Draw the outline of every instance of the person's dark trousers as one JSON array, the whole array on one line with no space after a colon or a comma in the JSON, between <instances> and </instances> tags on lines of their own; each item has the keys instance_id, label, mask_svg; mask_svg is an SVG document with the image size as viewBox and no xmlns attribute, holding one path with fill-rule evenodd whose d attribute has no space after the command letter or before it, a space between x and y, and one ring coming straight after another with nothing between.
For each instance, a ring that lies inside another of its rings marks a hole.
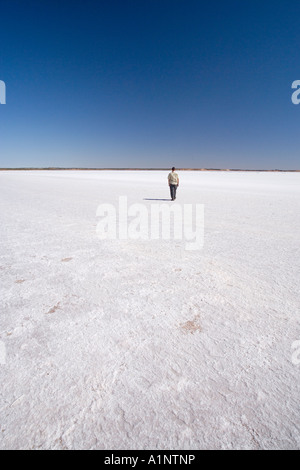
<instances>
[{"instance_id":1,"label":"person's dark trousers","mask_svg":"<svg viewBox=\"0 0 300 470\"><path fill-rule=\"evenodd\" d=\"M173 200L177 199L176 198L177 185L172 185L171 183L170 188L170 192L172 201Z\"/></svg>"}]
</instances>

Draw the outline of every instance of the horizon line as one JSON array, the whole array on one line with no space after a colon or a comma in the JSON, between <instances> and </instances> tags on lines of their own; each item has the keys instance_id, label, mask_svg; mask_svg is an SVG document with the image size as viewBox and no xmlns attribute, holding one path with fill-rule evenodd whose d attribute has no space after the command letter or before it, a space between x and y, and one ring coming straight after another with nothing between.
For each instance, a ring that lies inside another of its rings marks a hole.
<instances>
[{"instance_id":1,"label":"horizon line","mask_svg":"<svg viewBox=\"0 0 300 470\"><path fill-rule=\"evenodd\" d=\"M158 171L170 171L171 168L153 168L149 167L145 168L133 167L115 167L117 168L103 167L98 168L94 167L0 167L0 171L17 170L37 170L35 171L50 170L64 171L71 170L76 171L80 170L107 171ZM232 168L228 169L224 168L176 168L177 171L231 171L262 172L300 172L300 169L247 169L236 169Z\"/></svg>"}]
</instances>

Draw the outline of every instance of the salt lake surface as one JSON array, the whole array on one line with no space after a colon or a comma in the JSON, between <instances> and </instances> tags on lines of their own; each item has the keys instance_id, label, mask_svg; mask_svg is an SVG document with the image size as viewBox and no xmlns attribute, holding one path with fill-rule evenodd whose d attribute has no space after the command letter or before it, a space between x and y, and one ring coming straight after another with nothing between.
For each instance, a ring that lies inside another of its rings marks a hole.
<instances>
[{"instance_id":1,"label":"salt lake surface","mask_svg":"<svg viewBox=\"0 0 300 470\"><path fill-rule=\"evenodd\" d=\"M204 206L204 245L200 250L187 251L184 239L100 239L97 230L99 205L110 204L117 208L121 197L126 197L129 205L140 204L150 212L153 205L170 204L166 172L159 171L0 171L0 379L0 448L5 449L290 449L300 449L300 367L295 342L300 340L299 291L300 173L232 172L179 172L180 182L176 204L181 207L198 204Z\"/></svg>"}]
</instances>

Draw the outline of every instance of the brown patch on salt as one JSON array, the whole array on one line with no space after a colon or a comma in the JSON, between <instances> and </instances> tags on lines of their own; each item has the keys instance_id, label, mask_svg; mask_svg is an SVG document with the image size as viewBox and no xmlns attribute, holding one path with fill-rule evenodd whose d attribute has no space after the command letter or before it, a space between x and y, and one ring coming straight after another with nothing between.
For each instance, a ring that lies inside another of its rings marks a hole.
<instances>
[{"instance_id":1,"label":"brown patch on salt","mask_svg":"<svg viewBox=\"0 0 300 470\"><path fill-rule=\"evenodd\" d=\"M46 313L49 314L55 313L56 310L60 309L59 304L61 303L59 302Z\"/></svg>"},{"instance_id":2,"label":"brown patch on salt","mask_svg":"<svg viewBox=\"0 0 300 470\"><path fill-rule=\"evenodd\" d=\"M26 281L23 279L18 279L20 280L16 280L15 283L20 284Z\"/></svg>"},{"instance_id":3,"label":"brown patch on salt","mask_svg":"<svg viewBox=\"0 0 300 470\"><path fill-rule=\"evenodd\" d=\"M202 330L201 326L199 322L199 315L196 315L193 320L188 321L180 325L181 329L186 333L194 334L197 331L201 332Z\"/></svg>"},{"instance_id":4,"label":"brown patch on salt","mask_svg":"<svg viewBox=\"0 0 300 470\"><path fill-rule=\"evenodd\" d=\"M71 258L73 257L68 257L70 258L65 258L60 261L62 262L67 262L73 259Z\"/></svg>"}]
</instances>

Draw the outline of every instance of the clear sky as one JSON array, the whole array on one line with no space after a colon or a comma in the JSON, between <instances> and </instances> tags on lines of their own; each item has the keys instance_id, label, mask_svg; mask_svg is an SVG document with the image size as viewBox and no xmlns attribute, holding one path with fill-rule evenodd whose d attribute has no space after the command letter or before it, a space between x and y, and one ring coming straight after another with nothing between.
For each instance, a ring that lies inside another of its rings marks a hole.
<instances>
[{"instance_id":1,"label":"clear sky","mask_svg":"<svg viewBox=\"0 0 300 470\"><path fill-rule=\"evenodd\" d=\"M178 167L263 169L300 169L300 106L292 103L292 83L300 78L300 1L273 0L71 0L18 0L0 0L0 79L6 83L6 105L0 105L0 167L139 167L168 168L174 165Z\"/></svg>"}]
</instances>

